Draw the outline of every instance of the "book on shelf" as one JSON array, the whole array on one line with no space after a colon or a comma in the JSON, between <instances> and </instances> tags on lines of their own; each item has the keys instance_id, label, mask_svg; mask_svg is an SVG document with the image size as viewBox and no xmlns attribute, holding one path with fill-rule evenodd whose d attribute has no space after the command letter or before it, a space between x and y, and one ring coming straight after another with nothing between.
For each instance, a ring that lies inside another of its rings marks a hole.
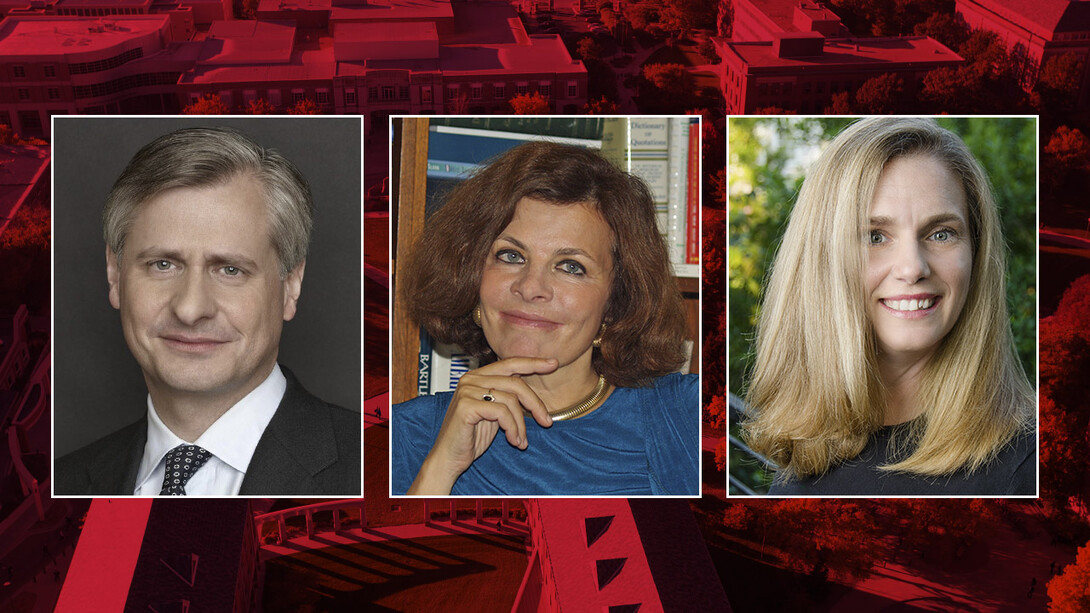
<instances>
[{"instance_id":1,"label":"book on shelf","mask_svg":"<svg viewBox=\"0 0 1090 613\"><path fill-rule=\"evenodd\" d=\"M699 265L701 248L700 224L701 148L701 134L702 126L699 119L694 117L690 121L688 152L686 207L686 237L685 241L686 249L685 264Z\"/></svg>"},{"instance_id":2,"label":"book on shelf","mask_svg":"<svg viewBox=\"0 0 1090 613\"><path fill-rule=\"evenodd\" d=\"M652 193L659 230L666 243L670 260L678 276L699 276L700 229L699 225L700 161L700 118L693 116L639 118L609 117L604 119L601 153L607 159L623 170L639 177L647 184Z\"/></svg>"},{"instance_id":3,"label":"book on shelf","mask_svg":"<svg viewBox=\"0 0 1090 613\"><path fill-rule=\"evenodd\" d=\"M418 363L418 396L430 395L455 389L461 376L478 367L478 360L469 355L456 345L434 341L426 331L420 330L420 347Z\"/></svg>"}]
</instances>

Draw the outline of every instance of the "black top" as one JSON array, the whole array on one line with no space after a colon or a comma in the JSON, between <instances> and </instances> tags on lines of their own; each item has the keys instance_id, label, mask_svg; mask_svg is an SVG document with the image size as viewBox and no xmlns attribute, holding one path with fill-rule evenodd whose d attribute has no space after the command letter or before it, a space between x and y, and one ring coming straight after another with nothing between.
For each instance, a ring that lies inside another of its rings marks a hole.
<instances>
[{"instance_id":1,"label":"black top","mask_svg":"<svg viewBox=\"0 0 1090 613\"><path fill-rule=\"evenodd\" d=\"M831 468L823 476L785 481L779 475L768 492L772 495L807 496L914 496L921 495L954 496L966 495L989 496L1036 495L1036 458L1037 446L1035 433L1021 434L1004 447L994 460L971 474L961 471L942 477L930 477L878 470L878 466L893 463L890 441L900 426L886 426L877 431L857 458ZM897 457L908 457L903 453Z\"/></svg>"}]
</instances>

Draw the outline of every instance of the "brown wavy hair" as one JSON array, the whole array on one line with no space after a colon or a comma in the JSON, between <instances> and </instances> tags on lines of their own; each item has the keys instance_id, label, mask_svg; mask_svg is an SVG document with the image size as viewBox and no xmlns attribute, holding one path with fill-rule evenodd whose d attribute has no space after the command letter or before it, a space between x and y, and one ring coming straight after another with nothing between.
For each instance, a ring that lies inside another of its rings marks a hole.
<instances>
[{"instance_id":1,"label":"brown wavy hair","mask_svg":"<svg viewBox=\"0 0 1090 613\"><path fill-rule=\"evenodd\" d=\"M646 386L654 378L675 371L684 361L685 320L681 296L668 259L666 246L657 228L653 199L647 186L636 177L622 171L590 149L537 141L514 147L500 155L450 193L443 206L430 217L409 258L404 279L399 279L403 299L413 319L438 341L456 344L485 363L497 359L480 328L473 322L472 311L479 303L482 271L494 241L513 218L519 200L531 198L562 206L590 202L610 227L612 236L613 280L604 314L607 325L600 348L593 351L592 366L612 384L622 387Z\"/></svg>"}]
</instances>

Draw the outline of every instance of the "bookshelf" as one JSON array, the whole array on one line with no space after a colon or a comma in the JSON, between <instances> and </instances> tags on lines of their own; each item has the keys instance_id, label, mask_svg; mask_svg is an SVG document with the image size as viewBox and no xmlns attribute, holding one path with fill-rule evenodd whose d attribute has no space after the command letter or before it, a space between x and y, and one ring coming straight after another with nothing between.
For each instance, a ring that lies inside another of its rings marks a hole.
<instances>
[{"instance_id":1,"label":"bookshelf","mask_svg":"<svg viewBox=\"0 0 1090 613\"><path fill-rule=\"evenodd\" d=\"M527 135L516 131L520 129L547 134L552 138L569 138L593 144L594 139L588 137L601 133L601 129L583 122L603 122L602 118L579 118L575 117L522 119L506 118L489 118L470 123L464 118L445 120L443 132L433 118L423 117L395 118L391 154L391 201L393 272L391 287L392 302L390 391L393 404L416 397L420 340L420 330L407 316L396 285L408 253L422 232L428 211L435 206L428 194L429 150L433 135L457 134L472 135L472 130L500 132L499 138L527 139ZM676 278L684 300L689 339L693 345L689 372L698 373L700 365L700 271L699 264L675 264ZM443 174L432 159L433 189L435 177ZM500 128L485 122L492 120L505 122ZM453 169L459 162L452 160L447 168ZM453 131L448 129L457 122Z\"/></svg>"}]
</instances>

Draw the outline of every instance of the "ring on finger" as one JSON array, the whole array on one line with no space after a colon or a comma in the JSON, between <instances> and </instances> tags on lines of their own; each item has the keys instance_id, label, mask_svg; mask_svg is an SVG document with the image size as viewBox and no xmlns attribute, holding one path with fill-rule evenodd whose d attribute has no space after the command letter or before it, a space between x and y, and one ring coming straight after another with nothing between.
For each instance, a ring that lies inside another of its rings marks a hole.
<instances>
[{"instance_id":1,"label":"ring on finger","mask_svg":"<svg viewBox=\"0 0 1090 613\"><path fill-rule=\"evenodd\" d=\"M483 401L492 402L496 399L493 393L493 388L489 388L488 392L483 395L482 397Z\"/></svg>"}]
</instances>

